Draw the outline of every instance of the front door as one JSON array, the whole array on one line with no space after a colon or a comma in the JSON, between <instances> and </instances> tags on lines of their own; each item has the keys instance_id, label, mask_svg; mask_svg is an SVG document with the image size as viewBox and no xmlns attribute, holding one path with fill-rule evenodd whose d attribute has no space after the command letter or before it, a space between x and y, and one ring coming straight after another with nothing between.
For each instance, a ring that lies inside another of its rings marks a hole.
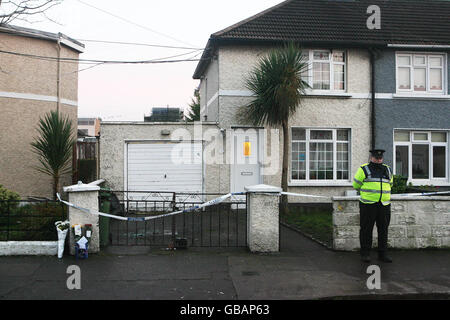
<instances>
[{"instance_id":1,"label":"front door","mask_svg":"<svg viewBox=\"0 0 450 320\"><path fill-rule=\"evenodd\" d=\"M232 156L233 162L231 165L231 192L245 192L244 187L253 185L262 184L261 165L261 158L263 146L260 131L263 131L253 128L240 128L234 130L232 138L233 138L232 148L233 152Z\"/></svg>"}]
</instances>

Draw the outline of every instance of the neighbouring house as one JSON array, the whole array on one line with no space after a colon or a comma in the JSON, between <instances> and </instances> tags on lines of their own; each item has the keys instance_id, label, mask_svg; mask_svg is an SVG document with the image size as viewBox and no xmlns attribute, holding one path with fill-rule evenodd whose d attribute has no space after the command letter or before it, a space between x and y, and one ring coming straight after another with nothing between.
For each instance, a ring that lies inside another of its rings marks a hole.
<instances>
[{"instance_id":1,"label":"neighbouring house","mask_svg":"<svg viewBox=\"0 0 450 320\"><path fill-rule=\"evenodd\" d=\"M100 118L78 118L78 128L79 132L86 136L96 137L100 136L100 123L102 119Z\"/></svg>"},{"instance_id":2,"label":"neighbouring house","mask_svg":"<svg viewBox=\"0 0 450 320\"><path fill-rule=\"evenodd\" d=\"M254 133L246 134L252 128L236 119L236 112L251 100L251 92L246 89L243 81L264 53L289 41L293 41L301 46L310 63L309 71L303 74L311 87L298 111L290 120L290 153L289 180L289 191L322 195L342 195L351 188L352 177L360 165L368 161L368 152L371 147L387 149L386 161L399 174L406 175L413 184L449 185L449 157L450 103L448 75L449 71L450 29L450 1L387 1L289 0L218 32L212 34L194 74L194 79L200 79L201 118L231 132L233 142L241 135L240 144L244 144L253 139L255 148L269 149L269 145ZM263 156L249 178L249 168L240 164L223 165L220 183L229 187L220 191L241 191L244 184L266 183L280 186L281 170L276 175L264 175ZM381 29L369 29L367 21L370 16L367 9L372 5L378 5L381 11ZM237 154L246 148L238 144L231 147ZM310 199L296 198L290 201L314 201ZM266 155L266 150L260 150L258 155Z\"/></svg>"},{"instance_id":3,"label":"neighbouring house","mask_svg":"<svg viewBox=\"0 0 450 320\"><path fill-rule=\"evenodd\" d=\"M51 110L59 110L63 115L67 115L72 120L75 138L77 134L78 64L76 60L84 50L83 44L60 33L53 33L32 29L8 25L1 25L0 31L0 183L7 188L16 191L24 198L28 196L36 196L52 198L52 183L50 177L32 168L39 165L38 159L32 151L30 144L36 137L39 118ZM71 174L62 178L62 185L71 184ZM75 59L68 63L61 59Z\"/></svg>"},{"instance_id":4,"label":"neighbouring house","mask_svg":"<svg viewBox=\"0 0 450 320\"><path fill-rule=\"evenodd\" d=\"M450 190L450 88L448 77L450 70L450 2L441 8L436 8L435 13L438 17L441 11L447 17L445 25L441 25L442 33L438 32L439 20L435 19L438 26L431 30L423 29L420 34L421 38L429 40L419 42L414 45L409 45L402 42L389 44L387 48L380 50L374 60L375 76L375 143L377 147L382 147L387 150L385 158L392 166L395 173L408 178L408 182L416 186L431 185Z\"/></svg>"}]
</instances>

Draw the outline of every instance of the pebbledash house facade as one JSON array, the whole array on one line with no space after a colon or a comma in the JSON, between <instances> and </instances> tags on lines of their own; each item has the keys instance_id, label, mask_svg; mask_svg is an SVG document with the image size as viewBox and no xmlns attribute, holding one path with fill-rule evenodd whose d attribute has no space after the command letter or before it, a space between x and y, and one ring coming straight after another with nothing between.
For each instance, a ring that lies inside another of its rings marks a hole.
<instances>
[{"instance_id":1,"label":"pebbledash house facade","mask_svg":"<svg viewBox=\"0 0 450 320\"><path fill-rule=\"evenodd\" d=\"M414 185L450 186L450 97L449 93L450 51L450 1L387 1L289 0L223 30L211 35L193 77L200 80L201 121L215 123L231 138L231 150L238 154L246 149L245 144L251 143L260 165L255 169L236 164L222 165L220 177L217 177L221 192L241 191L242 185L263 183L277 186L281 185L281 163L276 174L264 174L264 159L270 152L269 130L264 131L240 122L236 113L251 100L251 92L245 88L245 79L263 55L291 40L299 45L308 59L309 70L303 74L311 87L295 115L289 121L290 132L289 141L289 191L330 196L345 195L347 190L352 190L351 181L359 166L368 161L369 151L372 147L386 149L385 162L393 168L395 173L406 177ZM369 29L367 21L371 15L367 10L373 4L380 8L380 29ZM314 201L314 199L294 198L289 201ZM282 140L280 129L279 150L281 156Z\"/></svg>"}]
</instances>

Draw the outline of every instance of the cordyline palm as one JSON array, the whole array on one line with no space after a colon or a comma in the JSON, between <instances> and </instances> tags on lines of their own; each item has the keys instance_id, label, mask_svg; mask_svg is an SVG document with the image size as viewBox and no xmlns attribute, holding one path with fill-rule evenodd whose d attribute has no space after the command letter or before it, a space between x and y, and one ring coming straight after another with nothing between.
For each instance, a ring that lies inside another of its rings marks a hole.
<instances>
[{"instance_id":1,"label":"cordyline palm","mask_svg":"<svg viewBox=\"0 0 450 320\"><path fill-rule=\"evenodd\" d=\"M246 88L250 90L253 94L253 100L241 110L239 114L241 119L248 123L257 126L267 125L273 127L281 127L283 132L282 189L287 192L288 178L289 130L288 123L289 119L296 111L306 90L309 86L305 79L301 79L301 73L308 69L308 63L301 51L295 44L290 43L281 48L272 50L267 56L263 57L249 75L245 82ZM283 196L282 200L284 212L287 207L287 197Z\"/></svg>"},{"instance_id":2,"label":"cordyline palm","mask_svg":"<svg viewBox=\"0 0 450 320\"><path fill-rule=\"evenodd\" d=\"M71 162L72 150L75 140L72 135L72 124L68 117L63 118L55 111L51 111L39 120L39 125L37 130L40 135L35 141L31 143L32 150L38 157L40 163L39 167L34 168L43 173L51 176L53 180L53 199L56 199L56 194L59 190L59 181L61 176L71 172Z\"/></svg>"}]
</instances>

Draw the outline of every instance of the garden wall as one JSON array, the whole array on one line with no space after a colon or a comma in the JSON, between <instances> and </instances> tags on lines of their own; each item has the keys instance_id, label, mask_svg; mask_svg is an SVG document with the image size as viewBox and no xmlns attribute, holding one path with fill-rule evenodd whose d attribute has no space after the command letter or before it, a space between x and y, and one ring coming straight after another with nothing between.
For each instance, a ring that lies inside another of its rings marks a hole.
<instances>
[{"instance_id":1,"label":"garden wall","mask_svg":"<svg viewBox=\"0 0 450 320\"><path fill-rule=\"evenodd\" d=\"M391 219L389 230L388 246L392 248L409 249L430 248L450 248L450 197L434 196L419 196L411 197L397 196L393 195L391 207ZM333 248L337 250L351 251L360 249L359 234L359 197L333 197ZM373 247L377 247L377 231L375 226L373 234Z\"/></svg>"},{"instance_id":2,"label":"garden wall","mask_svg":"<svg viewBox=\"0 0 450 320\"><path fill-rule=\"evenodd\" d=\"M0 242L0 256L31 255L51 255L56 256L58 248L58 241L7 241L5 242Z\"/></svg>"}]
</instances>

